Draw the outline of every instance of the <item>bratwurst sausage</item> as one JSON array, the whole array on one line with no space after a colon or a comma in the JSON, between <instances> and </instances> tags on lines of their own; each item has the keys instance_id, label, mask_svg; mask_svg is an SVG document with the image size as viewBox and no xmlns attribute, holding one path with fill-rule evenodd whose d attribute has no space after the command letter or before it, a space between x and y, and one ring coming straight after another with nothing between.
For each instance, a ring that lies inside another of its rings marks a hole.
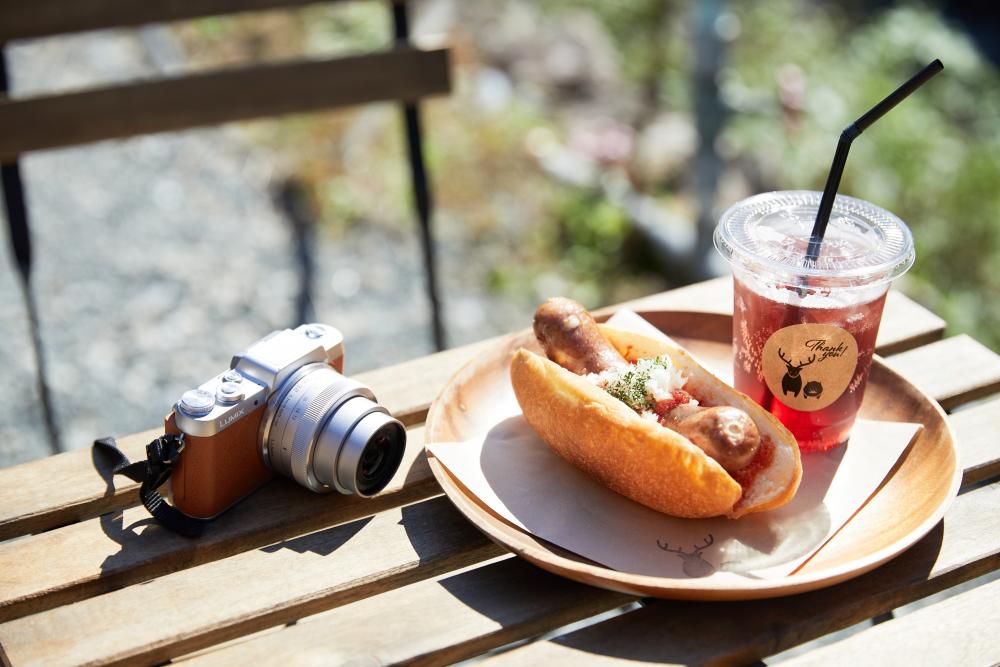
<instances>
[{"instance_id":1,"label":"bratwurst sausage","mask_svg":"<svg viewBox=\"0 0 1000 667\"><path fill-rule=\"evenodd\" d=\"M720 464L728 472L738 471L750 464L759 449L760 437L756 424L743 410L729 406L717 406L715 407L700 407L693 413L678 421L668 419L662 422L666 426L682 434Z\"/></svg>"},{"instance_id":2,"label":"bratwurst sausage","mask_svg":"<svg viewBox=\"0 0 1000 667\"><path fill-rule=\"evenodd\" d=\"M591 314L580 304L570 299L558 297L549 299L537 309L534 320L534 332L549 358L571 372L581 375L600 372L612 368L624 367L629 364L603 336ZM679 419L673 419L669 413L660 421L663 425L685 436L730 473L743 468L752 461L759 447L760 435L755 423L744 411L730 406L702 407L685 409Z\"/></svg>"},{"instance_id":3,"label":"bratwurst sausage","mask_svg":"<svg viewBox=\"0 0 1000 667\"><path fill-rule=\"evenodd\" d=\"M599 372L611 368L628 366L628 362L601 334L593 317L580 303L567 298L555 297L547 300L536 310L533 326L536 337L544 348L549 359L572 372L581 375Z\"/></svg>"}]
</instances>

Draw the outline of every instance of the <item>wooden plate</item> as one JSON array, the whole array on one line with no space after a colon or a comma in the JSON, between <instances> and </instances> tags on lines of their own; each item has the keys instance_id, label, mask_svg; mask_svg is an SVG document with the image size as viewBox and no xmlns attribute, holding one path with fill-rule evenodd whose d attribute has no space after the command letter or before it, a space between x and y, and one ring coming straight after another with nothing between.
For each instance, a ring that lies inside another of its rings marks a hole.
<instances>
[{"instance_id":1,"label":"wooden plate","mask_svg":"<svg viewBox=\"0 0 1000 667\"><path fill-rule=\"evenodd\" d=\"M863 574L899 554L931 530L941 519L959 487L961 473L953 436L939 405L875 357L861 413L862 417L922 423L925 427L882 487L825 547L795 573L784 578L767 580L715 575L694 579L663 578L612 570L534 536L501 519L467 491L429 451L430 468L451 501L475 525L493 541L546 570L584 583L645 596L709 600L765 598L802 592L826 586ZM466 440L492 426L489 406L512 391L509 380L509 364L513 352L522 346L538 349L532 334L527 331L508 338L458 371L435 401L426 419L426 443ZM722 367L732 362L732 317L715 314L655 311L639 313L710 366Z\"/></svg>"}]
</instances>

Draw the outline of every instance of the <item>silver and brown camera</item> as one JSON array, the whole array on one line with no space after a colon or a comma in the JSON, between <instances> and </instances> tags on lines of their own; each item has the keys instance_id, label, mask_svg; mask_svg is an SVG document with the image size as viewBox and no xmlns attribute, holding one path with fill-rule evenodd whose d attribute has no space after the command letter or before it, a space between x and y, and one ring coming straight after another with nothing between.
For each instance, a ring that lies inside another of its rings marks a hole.
<instances>
[{"instance_id":1,"label":"silver and brown camera","mask_svg":"<svg viewBox=\"0 0 1000 667\"><path fill-rule=\"evenodd\" d=\"M368 387L343 375L343 335L335 328L321 324L309 324L275 332L253 343L244 352L233 357L230 369L182 395L165 421L165 432L183 436L184 448L171 478L174 505L190 517L207 518L216 516L270 479L275 471L289 477L310 490L372 496L385 487L398 469L405 447L406 435L402 424L387 413Z\"/></svg>"}]
</instances>

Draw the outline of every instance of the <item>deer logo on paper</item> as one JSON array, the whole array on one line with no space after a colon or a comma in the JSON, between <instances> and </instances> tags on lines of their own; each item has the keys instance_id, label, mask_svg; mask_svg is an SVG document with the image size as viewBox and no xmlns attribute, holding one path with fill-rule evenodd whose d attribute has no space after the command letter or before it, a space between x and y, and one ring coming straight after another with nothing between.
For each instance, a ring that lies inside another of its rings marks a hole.
<instances>
[{"instance_id":1,"label":"deer logo on paper","mask_svg":"<svg viewBox=\"0 0 1000 667\"><path fill-rule=\"evenodd\" d=\"M772 393L780 402L793 409L806 412L820 410L834 403L847 389L854 374L858 358L858 347L855 338L846 330L828 324L798 324L779 329L768 339L763 348L762 367L765 382Z\"/></svg>"},{"instance_id":2,"label":"deer logo on paper","mask_svg":"<svg viewBox=\"0 0 1000 667\"><path fill-rule=\"evenodd\" d=\"M693 550L689 553L680 548L676 549L669 548L669 543L662 543L657 539L657 544L660 549L675 554L683 560L682 570L688 577L697 578L709 576L715 573L716 568L701 556L702 552L714 543L714 537L709 533L704 545L693 545Z\"/></svg>"}]
</instances>

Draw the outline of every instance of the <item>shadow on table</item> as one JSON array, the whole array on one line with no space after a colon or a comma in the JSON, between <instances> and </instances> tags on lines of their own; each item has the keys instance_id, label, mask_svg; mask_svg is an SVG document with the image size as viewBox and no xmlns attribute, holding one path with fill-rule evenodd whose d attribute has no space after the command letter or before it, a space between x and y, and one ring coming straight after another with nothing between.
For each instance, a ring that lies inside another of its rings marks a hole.
<instances>
[{"instance_id":1,"label":"shadow on table","mask_svg":"<svg viewBox=\"0 0 1000 667\"><path fill-rule=\"evenodd\" d=\"M273 537L246 535L243 526L252 519L252 514L263 511L280 512L281 502L289 500L289 495L302 496L305 502L315 503L319 512L318 496L284 479L275 479L241 501L207 526L203 535L197 538L189 538L173 533L159 525L154 518L147 515L126 525L124 519L125 510L118 510L99 517L101 529L110 540L121 546L116 553L108 555L101 564L102 576L111 576L140 564L147 564L161 556L180 557L184 552L226 550L228 544L236 544L239 550L258 546L247 542L256 538L270 542L279 538L279 534ZM260 547L261 552L272 553L287 549L301 553L311 552L325 556L334 552L358 534L375 516L369 515ZM274 533L274 526L263 534Z\"/></svg>"},{"instance_id":2,"label":"shadow on table","mask_svg":"<svg viewBox=\"0 0 1000 667\"><path fill-rule=\"evenodd\" d=\"M311 532L261 547L267 554L289 549L300 553L313 552L325 556L331 554L357 535L373 519L375 514L393 504L391 497L369 501L332 494L326 496L308 491L290 480L278 477L266 484L209 524L200 538L191 539L171 533L146 514L126 525L125 516L136 517L127 508L113 511L98 517L101 529L110 541L121 546L115 553L107 555L101 565L102 578L112 577L126 570L133 570L138 565L147 565L165 555L172 557L185 553L198 552L203 555L193 557L198 563L206 560L204 554L221 548L225 551L232 540L239 540L244 548L256 547L245 540L266 540L265 544L281 539L280 518L281 508L291 502L308 504L318 512L330 511L329 503L358 503L359 517L321 530L317 525ZM114 495L113 462L105 452L95 449L92 454L94 470L106 483L105 498ZM398 474L414 486L430 476L425 458L420 457L407 469ZM246 522L255 522L263 526L262 534L246 535ZM272 518L258 520L253 515L268 512ZM306 524L299 510L295 520ZM372 502L370 515L362 506ZM309 525L303 525L303 531L310 531ZM421 541L414 539L415 547L421 545Z\"/></svg>"},{"instance_id":3,"label":"shadow on table","mask_svg":"<svg viewBox=\"0 0 1000 667\"><path fill-rule=\"evenodd\" d=\"M287 549L299 553L311 552L323 556L329 555L345 544L362 530L375 517L369 516L358 520L324 529L310 534L284 540L275 544L263 547L259 550L266 553L274 553L283 549Z\"/></svg>"},{"instance_id":4,"label":"shadow on table","mask_svg":"<svg viewBox=\"0 0 1000 667\"><path fill-rule=\"evenodd\" d=\"M446 498L438 497L400 507L401 518L398 523L405 530L408 542L418 561L422 572L454 570L482 560L497 551L496 547L458 512L454 510Z\"/></svg>"},{"instance_id":5,"label":"shadow on table","mask_svg":"<svg viewBox=\"0 0 1000 667\"><path fill-rule=\"evenodd\" d=\"M107 556L101 566L102 575L114 570L121 564L127 563L132 560L125 552L133 545L138 544L141 536L135 531L144 526L157 525L153 517L146 517L127 526L124 526L124 509L119 509L99 516L99 520L102 531L114 542L122 546L121 550L114 554ZM111 497L115 494L114 475L114 467L117 462L103 450L95 447L91 449L91 457L95 472L99 475L106 485L104 497Z\"/></svg>"}]
</instances>

